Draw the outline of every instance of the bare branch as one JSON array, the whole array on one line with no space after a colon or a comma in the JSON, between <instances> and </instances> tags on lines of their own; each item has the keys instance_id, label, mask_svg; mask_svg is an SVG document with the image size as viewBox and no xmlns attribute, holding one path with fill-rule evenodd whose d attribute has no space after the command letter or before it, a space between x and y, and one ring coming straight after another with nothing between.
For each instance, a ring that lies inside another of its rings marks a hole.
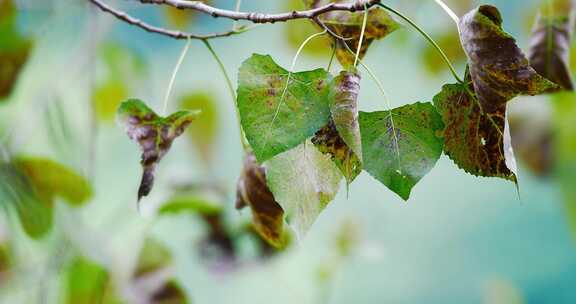
<instances>
[{"instance_id":1,"label":"bare branch","mask_svg":"<svg viewBox=\"0 0 576 304\"><path fill-rule=\"evenodd\" d=\"M214 17L221 17L236 20L246 20L255 23L266 23L283 22L296 19L312 19L318 16L331 11L346 11L353 12L368 9L382 1L380 0L358 0L348 3L331 3L312 9L301 11L294 11L285 13L273 14L269 14L253 12L241 12L216 8L198 1L172 0L140 0L141 3L164 5L172 6L181 9L189 9L208 14Z\"/></svg>"},{"instance_id":2,"label":"bare branch","mask_svg":"<svg viewBox=\"0 0 576 304\"><path fill-rule=\"evenodd\" d=\"M222 37L226 37L244 32L250 29L250 27L242 27L223 32L201 35L167 29L151 25L131 16L124 12L116 9L99 0L88 0L103 11L111 14L120 20L132 25L139 27L149 32L161 34L176 39L197 39L204 40Z\"/></svg>"}]
</instances>

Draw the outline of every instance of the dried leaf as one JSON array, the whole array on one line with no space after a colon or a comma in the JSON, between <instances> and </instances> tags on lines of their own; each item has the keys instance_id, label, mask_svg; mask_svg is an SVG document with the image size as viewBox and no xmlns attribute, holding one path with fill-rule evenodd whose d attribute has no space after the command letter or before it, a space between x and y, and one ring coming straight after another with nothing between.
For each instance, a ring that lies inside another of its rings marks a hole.
<instances>
[{"instance_id":1,"label":"dried leaf","mask_svg":"<svg viewBox=\"0 0 576 304\"><path fill-rule=\"evenodd\" d=\"M506 103L497 108L491 107L491 112L482 112L479 103L469 87L468 91L464 84L450 84L443 87L441 92L434 97L434 103L445 124L444 135L444 151L460 168L473 175L491 177L501 177L516 182L516 165L506 117Z\"/></svg>"},{"instance_id":2,"label":"dried leaf","mask_svg":"<svg viewBox=\"0 0 576 304\"><path fill-rule=\"evenodd\" d=\"M264 167L258 164L253 154L246 154L243 169L237 185L237 195L236 208L240 209L248 205L252 211L253 225L258 234L271 245L277 248L284 247L287 243L288 239L288 235L284 228L284 210L276 200L269 188L266 181L266 173Z\"/></svg>"},{"instance_id":3,"label":"dried leaf","mask_svg":"<svg viewBox=\"0 0 576 304\"><path fill-rule=\"evenodd\" d=\"M567 90L572 90L574 89L570 73L569 62L571 40L574 24L574 14L568 10L565 15L545 16L547 15L538 14L532 33L531 40L531 45L529 55L530 64L538 73Z\"/></svg>"},{"instance_id":4,"label":"dried leaf","mask_svg":"<svg viewBox=\"0 0 576 304\"><path fill-rule=\"evenodd\" d=\"M247 139L251 146L257 160L261 163L300 144L329 122L330 112L328 102L329 86L332 78L324 69L294 73L289 76L289 72L276 64L270 56L255 54L243 63L239 72L239 79L237 105L240 114L241 124Z\"/></svg>"},{"instance_id":5,"label":"dried leaf","mask_svg":"<svg viewBox=\"0 0 576 304\"><path fill-rule=\"evenodd\" d=\"M327 125L316 133L312 141L319 151L323 153L329 154L336 165L345 177L348 183L351 183L362 170L362 156L361 139L358 118L357 99L360 88L360 77L357 73L342 71L339 76L335 78L331 86L330 101L331 120Z\"/></svg>"},{"instance_id":6,"label":"dried leaf","mask_svg":"<svg viewBox=\"0 0 576 304\"><path fill-rule=\"evenodd\" d=\"M302 237L309 229L324 208L333 200L339 189L340 180L342 176L338 169L328 156L323 154L307 141L307 142L266 162L266 178L268 185L274 196L287 215L288 222L295 230L298 237Z\"/></svg>"},{"instance_id":7,"label":"dried leaf","mask_svg":"<svg viewBox=\"0 0 576 304\"><path fill-rule=\"evenodd\" d=\"M371 175L405 200L408 200L412 187L434 167L442 152L443 142L438 133L442 130L443 126L441 118L432 104L428 103L416 103L394 109L390 111L360 112L360 126L362 137L362 144L364 164L364 169Z\"/></svg>"},{"instance_id":8,"label":"dried leaf","mask_svg":"<svg viewBox=\"0 0 576 304\"><path fill-rule=\"evenodd\" d=\"M351 54L348 48L355 53L358 47L363 25L364 16L364 12L357 12L333 11L322 15L319 18L332 32L339 36L348 39L344 42L340 39L334 39L333 42L336 47L336 57L345 69L354 64L355 55ZM366 53L368 48L373 41L384 38L399 28L399 25L385 10L378 8L369 9L363 42L361 46L359 59L362 59ZM309 7L316 7L324 5L330 2L347 2L343 0L325 1L310 1L307 3Z\"/></svg>"},{"instance_id":9,"label":"dried leaf","mask_svg":"<svg viewBox=\"0 0 576 304\"><path fill-rule=\"evenodd\" d=\"M125 125L129 138L137 142L142 150L142 157L141 164L143 168L143 174L138 192L138 201L144 196L148 195L152 188L154 180L154 172L157 165L170 148L174 139L183 133L186 128L192 121L199 112L185 111L178 111L166 117L161 117L154 113L143 101L136 99L130 99L123 102L118 109L118 120Z\"/></svg>"},{"instance_id":10,"label":"dried leaf","mask_svg":"<svg viewBox=\"0 0 576 304\"><path fill-rule=\"evenodd\" d=\"M520 94L536 95L552 89L557 88L557 86L541 76L532 68L522 52L518 47L514 38L502 30L502 17L496 7L488 5L483 5L467 13L460 21L459 27L461 42L468 58L469 69L475 92L482 108L481 110L486 113L495 113L511 99Z\"/></svg>"}]
</instances>

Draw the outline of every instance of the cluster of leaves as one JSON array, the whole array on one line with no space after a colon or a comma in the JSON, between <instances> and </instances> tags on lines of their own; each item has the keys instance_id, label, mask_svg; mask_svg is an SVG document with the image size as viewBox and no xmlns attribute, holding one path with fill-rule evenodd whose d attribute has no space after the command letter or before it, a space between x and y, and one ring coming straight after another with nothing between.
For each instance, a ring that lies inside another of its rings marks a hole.
<instances>
[{"instance_id":1,"label":"cluster of leaves","mask_svg":"<svg viewBox=\"0 0 576 304\"><path fill-rule=\"evenodd\" d=\"M336 57L344 68L336 77L324 69L296 72L283 69L270 56L255 54L243 63L238 74L237 105L241 126L249 146L237 190L237 208L251 207L255 230L271 245L277 248L284 247L291 236L284 224L287 219L299 236L304 234L327 204L336 196L342 176L350 185L363 169L406 201L413 188L434 166L443 152L465 171L476 176L497 177L516 182L516 167L506 110L508 102L518 95L534 95L572 89L567 60L567 46L571 35L569 18L540 17L534 30L529 61L511 36L503 30L501 14L495 6L483 5L465 14L458 25L459 39L468 62L463 82L445 85L432 102L419 102L384 111L358 112L358 101L361 79L354 63L365 55L372 42L386 36L399 26L383 9L372 9L365 13L330 12L318 19L331 33ZM130 137L138 140L143 150L144 175L139 197L150 191L153 168L189 122L190 114L186 112L173 114L183 119L160 118L140 102L129 101L120 107L120 116L127 124ZM323 5L324 1L305 1L308 8Z\"/></svg>"}]
</instances>

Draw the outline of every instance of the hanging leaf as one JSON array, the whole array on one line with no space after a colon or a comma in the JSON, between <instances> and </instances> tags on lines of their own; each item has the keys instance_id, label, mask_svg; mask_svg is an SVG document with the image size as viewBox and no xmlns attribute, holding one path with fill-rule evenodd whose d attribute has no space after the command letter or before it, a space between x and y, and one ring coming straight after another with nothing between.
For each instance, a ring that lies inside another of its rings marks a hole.
<instances>
[{"instance_id":1,"label":"hanging leaf","mask_svg":"<svg viewBox=\"0 0 576 304\"><path fill-rule=\"evenodd\" d=\"M50 160L41 158L18 158L9 163L0 164L0 200L7 209L15 210L26 233L33 238L40 238L48 232L52 225L52 208L57 197L63 199L70 204L76 206L85 202L91 197L92 191L90 186L84 178L70 169Z\"/></svg>"},{"instance_id":2,"label":"hanging leaf","mask_svg":"<svg viewBox=\"0 0 576 304\"><path fill-rule=\"evenodd\" d=\"M330 157L319 152L308 140L307 142L270 160L266 164L266 179L269 187L280 205L286 212L288 221L295 230L299 238L305 234L328 203L334 199L339 189L340 180L342 176Z\"/></svg>"},{"instance_id":3,"label":"hanging leaf","mask_svg":"<svg viewBox=\"0 0 576 304\"><path fill-rule=\"evenodd\" d=\"M360 126L362 137L362 144L364 164L364 169L376 179L405 200L409 198L411 190L421 178L425 176L435 165L442 152L443 141L439 134L443 127L441 118L431 103L415 103L388 111L370 112L360 112Z\"/></svg>"},{"instance_id":4,"label":"hanging leaf","mask_svg":"<svg viewBox=\"0 0 576 304\"><path fill-rule=\"evenodd\" d=\"M444 135L444 151L460 168L473 175L489 177L499 177L516 182L516 166L506 115L506 104L501 105L497 108L492 107L490 112L482 112L480 104L469 87L468 91L463 83L444 85L441 92L434 97L434 103L445 124Z\"/></svg>"},{"instance_id":5,"label":"hanging leaf","mask_svg":"<svg viewBox=\"0 0 576 304\"><path fill-rule=\"evenodd\" d=\"M495 113L511 99L520 94L536 95L557 88L556 85L542 77L532 68L522 52L517 46L515 39L503 31L501 15L496 7L488 5L483 5L467 13L460 21L459 27L461 42L468 58L469 71L476 95L484 113Z\"/></svg>"},{"instance_id":6,"label":"hanging leaf","mask_svg":"<svg viewBox=\"0 0 576 304\"><path fill-rule=\"evenodd\" d=\"M257 163L254 154L246 154L244 161L244 166L238 181L237 187L236 208L239 209L249 206L252 211L253 224L254 228L263 239L276 248L281 248L287 245L288 239L288 235L284 228L284 210L277 201L267 185L266 178L267 173L263 167Z\"/></svg>"},{"instance_id":7,"label":"hanging leaf","mask_svg":"<svg viewBox=\"0 0 576 304\"><path fill-rule=\"evenodd\" d=\"M17 28L17 10L11 0L5 0L0 3L0 100L10 96L21 72L30 55L33 43L28 39L22 37Z\"/></svg>"},{"instance_id":8,"label":"hanging leaf","mask_svg":"<svg viewBox=\"0 0 576 304\"><path fill-rule=\"evenodd\" d=\"M335 38L333 42L336 47L336 57L345 69L354 64L355 55L350 52L349 49L355 53L358 47L362 30L365 12L357 12L333 11L322 15L318 18L335 34L346 39L344 43L341 39ZM373 41L384 38L399 28L399 24L385 11L379 8L373 8L368 11L367 21L363 41L360 50L360 54L359 58L362 59L366 53L368 48ZM341 0L329 1L322 0L318 1L308 1L308 7L318 7L326 4L330 2L339 3L347 1Z\"/></svg>"},{"instance_id":9,"label":"hanging leaf","mask_svg":"<svg viewBox=\"0 0 576 304\"><path fill-rule=\"evenodd\" d=\"M357 99L360 88L360 76L356 73L342 71L339 76L334 79L329 99L330 103L331 120L327 125L318 131L312 141L319 151L323 153L329 154L336 165L345 177L348 183L351 183L362 170L362 153L358 118Z\"/></svg>"},{"instance_id":10,"label":"hanging leaf","mask_svg":"<svg viewBox=\"0 0 576 304\"><path fill-rule=\"evenodd\" d=\"M123 102L118 109L118 118L125 126L129 138L137 142L142 150L142 157L141 164L143 168L143 174L138 192L138 200L149 194L152 188L154 180L154 172L157 165L170 148L174 139L184 132L186 128L192 121L199 112L189 111L179 111L167 117L161 117L154 113L143 101L136 99L130 99Z\"/></svg>"},{"instance_id":11,"label":"hanging leaf","mask_svg":"<svg viewBox=\"0 0 576 304\"><path fill-rule=\"evenodd\" d=\"M213 159L215 155L214 148L219 130L219 121L218 110L216 102L211 94L206 92L195 92L181 98L179 103L181 108L194 109L198 109L201 111L202 115L198 117L193 125L189 126L186 132L198 150L201 157L205 164L209 164Z\"/></svg>"},{"instance_id":12,"label":"hanging leaf","mask_svg":"<svg viewBox=\"0 0 576 304\"><path fill-rule=\"evenodd\" d=\"M538 14L532 33L529 57L531 66L540 74L566 90L574 90L569 67L569 61L572 31L574 26L574 14L569 10L561 13L564 15L549 16Z\"/></svg>"},{"instance_id":13,"label":"hanging leaf","mask_svg":"<svg viewBox=\"0 0 576 304\"><path fill-rule=\"evenodd\" d=\"M329 122L330 113L328 103L329 85L332 77L324 69L295 73L289 76L289 72L276 64L270 56L255 54L243 63L239 71L239 80L237 106L239 111L242 127L258 161L261 163L300 144Z\"/></svg>"}]
</instances>

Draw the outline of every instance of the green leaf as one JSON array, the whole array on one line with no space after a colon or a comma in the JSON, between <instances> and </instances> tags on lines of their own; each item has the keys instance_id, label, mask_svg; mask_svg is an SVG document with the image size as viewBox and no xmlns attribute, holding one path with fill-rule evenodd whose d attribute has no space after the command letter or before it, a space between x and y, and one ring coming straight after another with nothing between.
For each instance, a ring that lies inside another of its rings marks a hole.
<instances>
[{"instance_id":1,"label":"green leaf","mask_svg":"<svg viewBox=\"0 0 576 304\"><path fill-rule=\"evenodd\" d=\"M566 90L574 90L572 79L570 74L569 63L571 40L574 24L574 15L570 10L559 12L560 14L553 16L538 14L532 33L531 40L531 46L529 54L530 65L540 74Z\"/></svg>"},{"instance_id":2,"label":"green leaf","mask_svg":"<svg viewBox=\"0 0 576 304\"><path fill-rule=\"evenodd\" d=\"M49 159L39 158L27 158L22 157L14 159L11 163L0 163L0 200L6 207L16 211L25 232L32 238L39 238L49 231L52 225L52 208L57 197L61 198L72 205L79 205L87 201L92 196L92 190L87 180L70 169Z\"/></svg>"},{"instance_id":3,"label":"green leaf","mask_svg":"<svg viewBox=\"0 0 576 304\"><path fill-rule=\"evenodd\" d=\"M284 227L284 210L276 200L274 195L270 190L265 178L267 174L264 168L256 162L254 154L245 154L244 166L237 185L236 209L241 209L248 205L252 212L253 226L257 233L272 246L276 248L282 248L286 246L289 240L289 236Z\"/></svg>"},{"instance_id":4,"label":"green leaf","mask_svg":"<svg viewBox=\"0 0 576 304\"><path fill-rule=\"evenodd\" d=\"M431 103L415 103L388 111L370 112L360 112L360 126L362 137L364 168L371 175L405 200L409 198L411 190L421 178L425 176L435 165L442 152L443 141L439 134L443 127L441 118Z\"/></svg>"},{"instance_id":5,"label":"green leaf","mask_svg":"<svg viewBox=\"0 0 576 304\"><path fill-rule=\"evenodd\" d=\"M560 188L563 194L566 211L572 230L576 237L576 187L573 186L576 179L576 95L570 91L553 95L552 99L553 109L554 143L556 166L556 174Z\"/></svg>"},{"instance_id":6,"label":"green leaf","mask_svg":"<svg viewBox=\"0 0 576 304\"><path fill-rule=\"evenodd\" d=\"M332 32L341 37L347 38L345 42L340 39L335 38L333 42L336 47L336 57L345 69L354 64L355 55L350 53L349 49L356 53L360 40L365 12L357 12L333 11L322 15L319 18ZM385 37L399 28L399 25L385 10L378 8L369 9L364 37L360 50L360 54L359 59L363 58L372 42ZM338 3L347 1L341 0L330 1L323 0L319 1L309 1L307 6L316 7L332 2Z\"/></svg>"},{"instance_id":7,"label":"green leaf","mask_svg":"<svg viewBox=\"0 0 576 304\"><path fill-rule=\"evenodd\" d=\"M557 88L555 84L542 77L532 68L522 52L518 47L514 38L502 30L502 19L500 13L496 7L488 5L483 5L471 11L461 18L459 25L460 37L464 50L467 55L470 75L474 86L474 90L480 103L483 112L492 113L497 111L511 99L520 94L536 95Z\"/></svg>"},{"instance_id":8,"label":"green leaf","mask_svg":"<svg viewBox=\"0 0 576 304\"><path fill-rule=\"evenodd\" d=\"M138 192L138 200L149 194L153 186L155 169L157 165L170 148L174 139L183 133L186 128L192 121L198 113L197 111L178 111L166 117L161 117L154 113L143 101L136 99L130 99L123 102L118 109L118 120L125 125L129 138L137 142L142 150L142 157L141 164L143 168L143 174Z\"/></svg>"},{"instance_id":9,"label":"green leaf","mask_svg":"<svg viewBox=\"0 0 576 304\"><path fill-rule=\"evenodd\" d=\"M512 147L506 114L506 103L497 108L492 107L490 112L482 112L479 102L473 94L471 88L467 89L463 84L444 85L441 92L434 97L434 103L445 124L444 135L444 151L460 168L473 175L489 177L499 177L516 182L516 163Z\"/></svg>"},{"instance_id":10,"label":"green leaf","mask_svg":"<svg viewBox=\"0 0 576 304\"><path fill-rule=\"evenodd\" d=\"M168 266L172 263L172 255L170 251L164 246L164 244L152 237L147 237L144 241L138 260L135 273L135 277L140 277L152 273Z\"/></svg>"},{"instance_id":11,"label":"green leaf","mask_svg":"<svg viewBox=\"0 0 576 304\"><path fill-rule=\"evenodd\" d=\"M202 114L196 119L194 124L189 126L186 133L192 141L199 152L201 157L205 163L210 163L215 155L214 149L219 129L219 121L218 108L215 99L210 93L204 92L195 92L181 98L179 103L181 108L190 109L199 109Z\"/></svg>"},{"instance_id":12,"label":"green leaf","mask_svg":"<svg viewBox=\"0 0 576 304\"><path fill-rule=\"evenodd\" d=\"M332 77L324 69L295 73L289 76L289 72L276 64L270 56L255 54L243 63L239 71L239 79L237 105L240 115L242 127L257 159L261 163L304 142L329 121L330 112L328 104L329 85Z\"/></svg>"},{"instance_id":13,"label":"green leaf","mask_svg":"<svg viewBox=\"0 0 576 304\"><path fill-rule=\"evenodd\" d=\"M128 90L124 82L111 78L102 84L95 87L92 98L94 104L97 117L102 121L108 122L113 120L120 101L125 100L128 96Z\"/></svg>"},{"instance_id":14,"label":"green leaf","mask_svg":"<svg viewBox=\"0 0 576 304\"><path fill-rule=\"evenodd\" d=\"M185 212L195 214L208 215L212 215L220 213L224 208L219 204L195 194L177 194L172 197L164 204L161 207L158 211L160 215L175 214Z\"/></svg>"},{"instance_id":15,"label":"green leaf","mask_svg":"<svg viewBox=\"0 0 576 304\"><path fill-rule=\"evenodd\" d=\"M74 303L103 303L107 304L118 303L122 303L118 297L113 294L108 271L100 265L83 257L77 257L71 263L66 273L66 284L67 292L65 296L65 303L73 304Z\"/></svg>"},{"instance_id":16,"label":"green leaf","mask_svg":"<svg viewBox=\"0 0 576 304\"><path fill-rule=\"evenodd\" d=\"M360 77L357 73L342 71L339 76L334 79L329 99L330 103L331 120L327 125L316 133L312 141L319 151L323 153L329 154L336 165L345 177L349 185L362 170L362 152L360 131L358 121L357 99L360 89Z\"/></svg>"},{"instance_id":17,"label":"green leaf","mask_svg":"<svg viewBox=\"0 0 576 304\"><path fill-rule=\"evenodd\" d=\"M308 140L307 142L270 160L265 164L266 170L266 179L269 187L278 202L286 212L288 221L295 230L298 236L302 237L309 229L321 212L337 194L342 176L330 157L319 152Z\"/></svg>"}]
</instances>

